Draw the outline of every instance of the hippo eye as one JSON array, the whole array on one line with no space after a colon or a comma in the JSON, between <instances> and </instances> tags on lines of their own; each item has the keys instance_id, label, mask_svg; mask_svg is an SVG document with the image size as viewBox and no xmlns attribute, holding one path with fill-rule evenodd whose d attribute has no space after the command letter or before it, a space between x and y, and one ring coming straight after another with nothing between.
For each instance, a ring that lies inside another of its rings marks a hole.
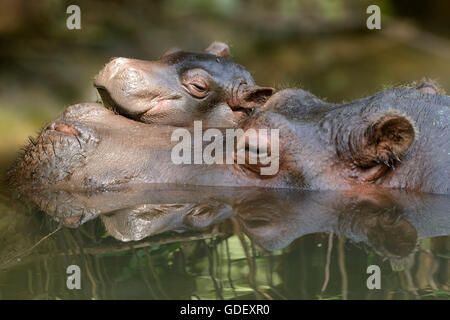
<instances>
[{"instance_id":1,"label":"hippo eye","mask_svg":"<svg viewBox=\"0 0 450 320\"><path fill-rule=\"evenodd\" d=\"M184 85L188 91L191 95L197 98L203 98L208 94L208 90L206 82L197 80L192 82L184 84Z\"/></svg>"},{"instance_id":2,"label":"hippo eye","mask_svg":"<svg viewBox=\"0 0 450 320\"><path fill-rule=\"evenodd\" d=\"M200 69L189 70L189 71L185 73L182 79L182 84L189 94L196 98L203 98L207 96L209 91L209 84L210 80L207 76L205 71Z\"/></svg>"}]
</instances>

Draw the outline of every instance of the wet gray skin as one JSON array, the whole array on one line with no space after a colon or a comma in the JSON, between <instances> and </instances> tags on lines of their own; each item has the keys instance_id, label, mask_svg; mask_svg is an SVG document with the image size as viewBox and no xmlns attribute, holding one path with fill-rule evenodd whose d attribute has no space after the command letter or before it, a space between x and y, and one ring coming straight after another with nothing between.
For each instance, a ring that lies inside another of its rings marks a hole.
<instances>
[{"instance_id":1,"label":"wet gray skin","mask_svg":"<svg viewBox=\"0 0 450 320\"><path fill-rule=\"evenodd\" d=\"M59 191L43 191L28 198L51 217L65 226L75 228L92 219L100 218L109 234L121 241L136 241L168 231L202 231L231 217L236 217L242 231L256 243L267 250L279 250L287 246L296 239L305 235L324 232L343 236L357 243L364 243L370 246L380 255L389 259L394 264L402 263L415 250L418 239L449 235L450 231L449 196L408 192L400 190L379 189L375 186L368 188L364 194L350 191L333 191L321 192L249 188L245 190L233 188L209 187L182 187L170 185L148 185L139 185L112 192L98 192L93 194Z\"/></svg>"},{"instance_id":2,"label":"wet gray skin","mask_svg":"<svg viewBox=\"0 0 450 320\"><path fill-rule=\"evenodd\" d=\"M268 180L279 181L281 177L286 185L315 190L359 190L363 193L366 186L375 185L390 188L445 194L449 194L450 174L450 96L425 93L421 90L405 89L383 90L373 96L342 104L328 103L303 90L283 90L272 97L259 112L247 119L241 128L280 128L280 169L278 174Z\"/></svg>"},{"instance_id":3,"label":"wet gray skin","mask_svg":"<svg viewBox=\"0 0 450 320\"><path fill-rule=\"evenodd\" d=\"M221 186L252 186L276 188L292 188L314 190L355 190L362 193L369 187L373 186L445 194L449 193L450 144L449 139L449 118L450 96L430 94L410 89L396 89L382 91L370 97L343 104L327 103L302 90L286 90L278 92L257 112L246 119L242 124L243 129L279 129L279 169L275 174L262 176L259 171L263 166L259 161L257 165L191 164L176 165L171 158L172 148L179 142L170 140L175 127L144 124L124 117L95 104L83 104L72 106L59 118L45 127L37 139L32 141L9 174L10 183L25 192L31 188L49 188L55 190L111 190L139 183L168 183L184 185ZM248 141L245 147L250 153L257 153L259 148Z\"/></svg>"},{"instance_id":4,"label":"wet gray skin","mask_svg":"<svg viewBox=\"0 0 450 320\"><path fill-rule=\"evenodd\" d=\"M168 124L176 126L191 126L194 120L202 120L204 126L225 127L233 127L254 108L262 105L273 92L272 88L259 87L255 83L251 75L241 66L228 59L229 49L226 44L219 42L214 42L207 48L205 53L194 53L177 50L171 50L155 61L148 61L124 58L116 58L110 61L99 73L95 78L94 85L98 90L105 106L124 116L141 122L148 123Z\"/></svg>"}]
</instances>

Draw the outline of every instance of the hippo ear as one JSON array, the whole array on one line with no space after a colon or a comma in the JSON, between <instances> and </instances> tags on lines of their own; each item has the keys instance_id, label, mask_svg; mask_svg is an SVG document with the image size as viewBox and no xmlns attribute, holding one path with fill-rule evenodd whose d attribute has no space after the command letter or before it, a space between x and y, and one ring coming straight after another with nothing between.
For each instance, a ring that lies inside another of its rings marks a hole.
<instances>
[{"instance_id":1,"label":"hippo ear","mask_svg":"<svg viewBox=\"0 0 450 320\"><path fill-rule=\"evenodd\" d=\"M261 106L271 97L274 91L274 88L267 87L251 86L245 86L245 88L241 89L239 93L238 102L238 106L242 108L253 108Z\"/></svg>"},{"instance_id":2,"label":"hippo ear","mask_svg":"<svg viewBox=\"0 0 450 320\"><path fill-rule=\"evenodd\" d=\"M226 58L230 55L230 50L228 45L222 42L218 42L216 41L212 43L211 43L209 47L205 49L205 52Z\"/></svg>"},{"instance_id":3,"label":"hippo ear","mask_svg":"<svg viewBox=\"0 0 450 320\"><path fill-rule=\"evenodd\" d=\"M369 123L365 130L364 137L358 137L359 142L363 142L359 149L359 153L354 154L356 162L359 166L368 167L381 163L389 167L396 161L400 161L400 158L405 155L414 141L417 134L413 120L406 116L395 111L388 111Z\"/></svg>"}]
</instances>

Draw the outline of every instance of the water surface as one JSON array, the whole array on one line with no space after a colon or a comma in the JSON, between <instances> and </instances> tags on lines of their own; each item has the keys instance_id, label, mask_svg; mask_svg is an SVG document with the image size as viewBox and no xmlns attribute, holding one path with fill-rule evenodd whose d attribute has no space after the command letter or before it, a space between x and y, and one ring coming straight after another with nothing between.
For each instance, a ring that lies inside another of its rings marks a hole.
<instances>
[{"instance_id":1,"label":"water surface","mask_svg":"<svg viewBox=\"0 0 450 320\"><path fill-rule=\"evenodd\" d=\"M450 282L450 198L445 195L418 194L392 190L385 191L373 190L363 194L239 188L184 187L165 185L138 185L129 189L86 194L63 192L37 191L24 196L0 194L0 299L448 299ZM66 268L75 264L81 269L81 290L68 290ZM370 264L380 266L382 288L369 290L367 286L367 268Z\"/></svg>"}]
</instances>

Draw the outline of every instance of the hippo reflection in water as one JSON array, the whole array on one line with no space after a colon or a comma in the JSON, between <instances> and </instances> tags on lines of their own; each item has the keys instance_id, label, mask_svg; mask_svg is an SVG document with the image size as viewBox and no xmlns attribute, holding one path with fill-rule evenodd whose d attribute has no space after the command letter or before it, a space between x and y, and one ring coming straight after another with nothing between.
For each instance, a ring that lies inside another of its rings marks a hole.
<instances>
[{"instance_id":1,"label":"hippo reflection in water","mask_svg":"<svg viewBox=\"0 0 450 320\"><path fill-rule=\"evenodd\" d=\"M229 218L235 217L242 231L257 244L268 250L279 250L287 246L296 239L309 234L322 233L334 233L345 237L357 243L364 243L373 248L376 253L390 259L391 263L399 263L415 251L418 239L442 236L450 234L450 217L448 213L450 198L446 195L404 192L400 190L382 190L372 186L364 195L352 192L323 191L325 192L249 188L245 190L235 188L209 187L185 187L169 185L148 185L135 185L122 191L110 191L91 194L61 191L43 191L32 196L32 200L43 210L54 219L67 227L76 228L90 220L100 218L109 234L120 241L136 241L168 231L206 231L208 227L218 224Z\"/></svg>"}]
</instances>

